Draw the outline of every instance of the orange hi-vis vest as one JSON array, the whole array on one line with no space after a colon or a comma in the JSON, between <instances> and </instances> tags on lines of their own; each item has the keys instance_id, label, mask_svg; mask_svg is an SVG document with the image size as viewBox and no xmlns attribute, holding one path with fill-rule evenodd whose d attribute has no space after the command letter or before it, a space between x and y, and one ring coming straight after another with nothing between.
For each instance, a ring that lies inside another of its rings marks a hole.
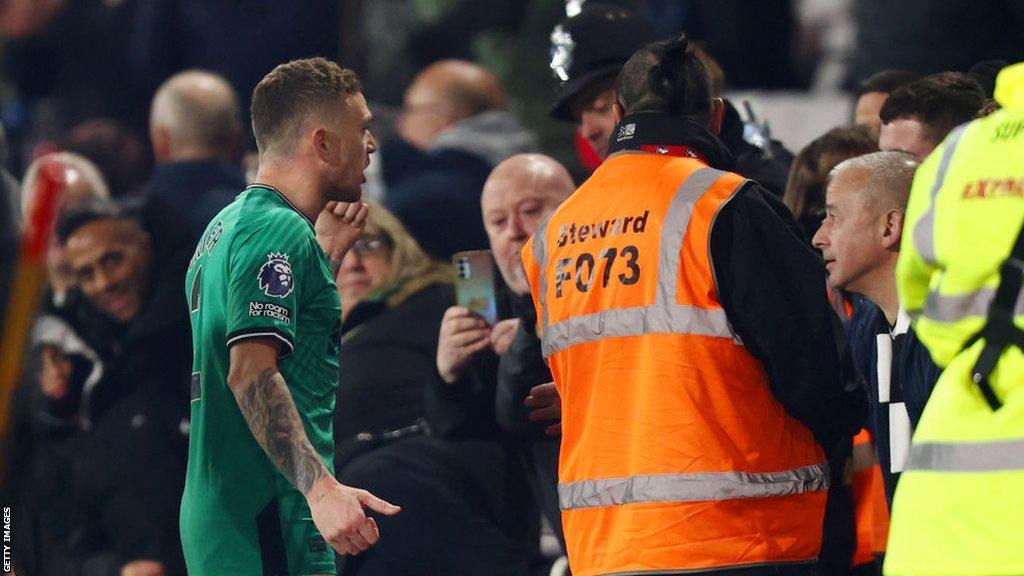
<instances>
[{"instance_id":1,"label":"orange hi-vis vest","mask_svg":"<svg viewBox=\"0 0 1024 576\"><path fill-rule=\"evenodd\" d=\"M764 368L737 339L720 304L709 249L710 232L717 213L745 184L740 176L707 167L699 159L635 152L613 154L537 231L521 252L538 314L538 333L562 401L562 435L558 491L571 570L575 576L689 571L814 561L819 553L829 471L822 450L804 425L788 415L772 394Z\"/></svg>"},{"instance_id":2,"label":"orange hi-vis vest","mask_svg":"<svg viewBox=\"0 0 1024 576\"><path fill-rule=\"evenodd\" d=\"M864 429L853 439L853 449L849 469L849 473L854 505L857 543L851 563L854 567L874 562L885 553L888 534L889 512L885 494L884 482L872 436L868 430Z\"/></svg>"}]
</instances>

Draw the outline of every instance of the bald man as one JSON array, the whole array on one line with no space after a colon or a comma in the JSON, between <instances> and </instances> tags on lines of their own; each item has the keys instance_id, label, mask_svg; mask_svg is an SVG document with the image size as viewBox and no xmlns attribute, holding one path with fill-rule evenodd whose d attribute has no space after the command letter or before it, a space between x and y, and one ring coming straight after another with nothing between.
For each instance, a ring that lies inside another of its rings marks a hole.
<instances>
[{"instance_id":1,"label":"bald man","mask_svg":"<svg viewBox=\"0 0 1024 576\"><path fill-rule=\"evenodd\" d=\"M514 293L521 296L529 295L529 287L524 277L519 254L524 243L534 232L539 221L550 213L573 192L575 186L568 171L554 159L540 154L523 154L514 156L498 165L491 173L485 184L481 198L481 207L488 239L503 278Z\"/></svg>"},{"instance_id":2,"label":"bald man","mask_svg":"<svg viewBox=\"0 0 1024 576\"><path fill-rule=\"evenodd\" d=\"M445 60L430 65L417 75L405 93L403 108L398 123L399 138L386 143L382 150L383 172L387 191L383 202L403 223L410 232L433 257L447 261L455 251L487 248L487 237L483 228L479 206L481 188L493 168L508 157L535 149L534 139L506 109L506 99L498 78L481 66L467 61Z\"/></svg>"},{"instance_id":3,"label":"bald man","mask_svg":"<svg viewBox=\"0 0 1024 576\"><path fill-rule=\"evenodd\" d=\"M146 187L144 217L149 228L153 229L158 249L167 244L193 246L211 218L232 201L238 190L245 187L244 175L238 161L242 146L243 130L238 96L226 80L214 73L200 70L190 70L174 75L160 86L152 101L149 128L156 167L153 177Z\"/></svg>"},{"instance_id":4,"label":"bald man","mask_svg":"<svg viewBox=\"0 0 1024 576\"><path fill-rule=\"evenodd\" d=\"M904 216L917 162L910 153L888 150L845 160L832 170L826 193L826 215L812 242L822 252L832 286L864 296L869 301L859 306L847 328L851 350L861 373L870 383L871 421L889 503L909 448L913 428L919 419L940 372L910 327L910 318L901 308L897 293L895 272L904 226ZM878 374L893 375L879 380Z\"/></svg>"},{"instance_id":5,"label":"bald man","mask_svg":"<svg viewBox=\"0 0 1024 576\"><path fill-rule=\"evenodd\" d=\"M454 60L446 60L430 65L418 74L404 96L403 111L398 123L399 132L406 141L421 149L427 149L440 134L457 122L490 110L502 110L506 107L504 94L497 78L487 70L470 62Z\"/></svg>"},{"instance_id":6,"label":"bald man","mask_svg":"<svg viewBox=\"0 0 1024 576\"><path fill-rule=\"evenodd\" d=\"M498 165L488 178L481 199L485 228L502 277L518 300L513 306L520 317L499 322L491 333L491 347L500 354L496 392L496 418L502 427L515 433L531 432L529 457L534 461L528 468L542 510L564 548L557 494L557 471L560 439L558 427L560 402L540 350L540 342L535 333L534 309L529 300L529 287L523 273L520 251L527 239L533 235L539 223L573 193L575 186L567 170L552 158L537 154L516 155Z\"/></svg>"}]
</instances>

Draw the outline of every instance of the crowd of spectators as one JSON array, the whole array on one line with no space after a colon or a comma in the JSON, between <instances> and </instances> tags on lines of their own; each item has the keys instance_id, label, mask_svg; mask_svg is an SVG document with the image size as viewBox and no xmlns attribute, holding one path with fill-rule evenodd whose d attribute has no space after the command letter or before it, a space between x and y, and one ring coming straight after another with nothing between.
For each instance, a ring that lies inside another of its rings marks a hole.
<instances>
[{"instance_id":1,"label":"crowd of spectators","mask_svg":"<svg viewBox=\"0 0 1024 576\"><path fill-rule=\"evenodd\" d=\"M0 281L7 282L19 231L28 223L43 173L62 182L55 229L45 254L46 290L32 331L21 383L12 401L2 502L13 509L17 573L44 576L182 576L185 572L177 523L187 456L192 349L183 280L188 262L210 220L251 181L253 159L246 118L253 85L276 64L301 56L337 53L338 4L324 1L236 3L228 2L40 2L17 19L19 1L0 2L11 77L33 102L31 123L7 110L18 131L14 150L0 134ZM404 90L400 110L382 130L379 202L371 203L366 227L338 271L341 367L334 427L336 477L404 507L401 515L377 519L382 537L378 546L338 564L343 575L567 574L558 492L561 406L536 330L538 322L519 252L538 227L609 154L616 137L617 77L634 51L683 25L710 32L699 54L712 98L722 98L734 71L748 85L768 76L790 84L800 71L780 68L773 51L752 60L725 37L703 3L650 3L637 13L613 4L585 3L581 13L548 25L556 90L548 95L551 122L572 123L575 157L568 163L541 153L541 139L515 116L518 106L494 70L465 59L437 59L416 72ZM898 69L872 69L856 91L849 126L821 126L820 136L794 154L723 99L716 129L693 137L716 158L730 158L736 172L764 187L757 209L786 221L777 231L743 219L731 225L758 233L723 281L736 290L772 290L768 279L827 273L832 310L846 327L838 348L869 406L866 417L849 406L785 406L818 435L833 472L819 574L878 574L884 549L864 540L860 509L874 503L853 485L854 445L848 422L870 433L884 483L873 489L891 502L914 432L940 371L918 340L896 293L896 266L914 171L955 127L994 110L993 82L1003 62L980 59L1010 57L1000 45L971 62L952 61L938 67L921 52ZM498 320L493 326L456 302L453 253L489 249L496 263ZM804 363L763 348L755 354L774 380L799 380ZM768 317L752 318L745 327L777 323L800 294L794 287ZM776 326L787 342L808 338L809 324ZM800 271L785 267L784 243L798 246ZM858 9L889 13L903 3L861 2ZM855 549L873 546L866 562L855 565ZM725 3L740 12L746 3Z\"/></svg>"}]
</instances>

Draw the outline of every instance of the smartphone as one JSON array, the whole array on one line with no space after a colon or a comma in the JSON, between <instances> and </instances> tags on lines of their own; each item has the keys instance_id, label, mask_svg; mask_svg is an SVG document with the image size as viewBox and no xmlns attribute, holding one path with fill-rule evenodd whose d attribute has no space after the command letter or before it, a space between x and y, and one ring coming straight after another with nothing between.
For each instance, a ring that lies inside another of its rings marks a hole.
<instances>
[{"instance_id":1,"label":"smartphone","mask_svg":"<svg viewBox=\"0 0 1024 576\"><path fill-rule=\"evenodd\" d=\"M458 305L467 308L480 315L492 326L497 322L497 311L496 288L497 272L496 265L491 250L461 251L453 254L452 261L456 268L456 297Z\"/></svg>"}]
</instances>

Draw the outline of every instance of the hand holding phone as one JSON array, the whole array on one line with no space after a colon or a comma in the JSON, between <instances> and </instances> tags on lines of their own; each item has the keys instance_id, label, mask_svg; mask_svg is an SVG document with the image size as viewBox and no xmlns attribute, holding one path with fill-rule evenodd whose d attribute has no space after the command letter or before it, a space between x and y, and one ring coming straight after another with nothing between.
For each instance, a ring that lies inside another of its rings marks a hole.
<instances>
[{"instance_id":1,"label":"hand holding phone","mask_svg":"<svg viewBox=\"0 0 1024 576\"><path fill-rule=\"evenodd\" d=\"M461 251L451 256L457 272L456 285L456 294L457 304L474 312L484 319L491 327L497 323L496 277L496 266L491 250Z\"/></svg>"},{"instance_id":2,"label":"hand holding phone","mask_svg":"<svg viewBox=\"0 0 1024 576\"><path fill-rule=\"evenodd\" d=\"M463 376L473 356L491 345L491 329L479 315L462 306L453 306L446 311L440 326L436 365L441 379L448 384L454 384Z\"/></svg>"}]
</instances>

